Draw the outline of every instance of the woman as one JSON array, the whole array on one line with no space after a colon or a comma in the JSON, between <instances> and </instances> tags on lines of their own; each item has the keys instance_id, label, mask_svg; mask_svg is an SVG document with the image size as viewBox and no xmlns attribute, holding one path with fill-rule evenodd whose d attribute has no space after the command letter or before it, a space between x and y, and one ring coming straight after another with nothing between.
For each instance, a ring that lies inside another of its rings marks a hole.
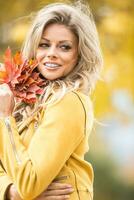
<instances>
[{"instance_id":1,"label":"woman","mask_svg":"<svg viewBox=\"0 0 134 200\"><path fill-rule=\"evenodd\" d=\"M91 14L85 5L79 4L73 5L69 5L61 3L56 3L48 5L38 12L25 42L22 50L24 57L29 59L36 58L38 62L37 70L40 74L48 83L45 87L44 94L40 96L37 104L32 107L24 105L17 107L13 114L14 102L14 97L7 84L0 85L0 90L5 92L0 93L0 123L0 157L3 167L6 171L8 179L4 186L5 188L13 183L16 188L21 199L30 200L38 198L53 180L58 180L61 182L71 184L74 190L69 199L74 200L89 200L93 199L93 170L91 164L84 160L84 156L88 149L88 139L93 123L93 114L92 105L89 94L94 87L95 83L98 78L102 64L102 60L96 28ZM17 122L12 115L17 113L21 116ZM44 194L40 199L46 199ZM21 126L18 131L17 123ZM21 136L18 134L21 129Z\"/></svg>"}]
</instances>

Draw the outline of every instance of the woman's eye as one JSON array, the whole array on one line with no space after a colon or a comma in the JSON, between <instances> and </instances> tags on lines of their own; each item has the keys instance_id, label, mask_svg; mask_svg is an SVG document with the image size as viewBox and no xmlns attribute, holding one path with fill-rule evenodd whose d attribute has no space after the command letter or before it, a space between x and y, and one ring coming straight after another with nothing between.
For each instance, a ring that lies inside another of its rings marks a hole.
<instances>
[{"instance_id":1,"label":"woman's eye","mask_svg":"<svg viewBox=\"0 0 134 200\"><path fill-rule=\"evenodd\" d=\"M67 45L61 45L60 48L66 51L67 51L71 49L71 46Z\"/></svg>"},{"instance_id":2,"label":"woman's eye","mask_svg":"<svg viewBox=\"0 0 134 200\"><path fill-rule=\"evenodd\" d=\"M40 42L39 47L48 48L50 45L47 43L41 43Z\"/></svg>"}]
</instances>

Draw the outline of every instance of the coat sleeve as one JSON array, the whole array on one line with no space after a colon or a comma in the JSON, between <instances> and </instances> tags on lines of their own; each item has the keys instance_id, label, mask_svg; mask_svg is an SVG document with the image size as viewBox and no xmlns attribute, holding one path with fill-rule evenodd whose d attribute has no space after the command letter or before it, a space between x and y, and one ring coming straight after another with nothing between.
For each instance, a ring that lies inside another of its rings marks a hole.
<instances>
[{"instance_id":1,"label":"coat sleeve","mask_svg":"<svg viewBox=\"0 0 134 200\"><path fill-rule=\"evenodd\" d=\"M7 121L5 126L5 120L1 120L0 125L0 157L7 172L9 176L13 182L16 186L19 193L22 199L26 199L30 200L36 197L47 188L52 181L58 174L64 165L76 148L80 143L84 137L84 128L85 114L82 105L77 96L72 93L68 94L61 100L58 103L47 106L44 117L41 124L35 133L32 139L28 148L23 145L19 137L14 118L10 117L8 123Z\"/></svg>"},{"instance_id":2,"label":"coat sleeve","mask_svg":"<svg viewBox=\"0 0 134 200\"><path fill-rule=\"evenodd\" d=\"M10 184L11 186L12 182L5 172L1 166L0 164L0 200L5 200L5 197L7 189L9 186Z\"/></svg>"}]
</instances>

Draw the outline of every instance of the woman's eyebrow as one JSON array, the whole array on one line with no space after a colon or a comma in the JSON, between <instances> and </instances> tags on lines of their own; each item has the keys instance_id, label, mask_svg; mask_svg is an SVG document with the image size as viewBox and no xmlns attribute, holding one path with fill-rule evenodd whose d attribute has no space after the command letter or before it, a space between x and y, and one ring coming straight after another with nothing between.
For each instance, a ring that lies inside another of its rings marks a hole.
<instances>
[{"instance_id":1,"label":"woman's eyebrow","mask_svg":"<svg viewBox=\"0 0 134 200\"><path fill-rule=\"evenodd\" d=\"M43 37L40 39L48 41L49 42L51 41Z\"/></svg>"},{"instance_id":2,"label":"woman's eyebrow","mask_svg":"<svg viewBox=\"0 0 134 200\"><path fill-rule=\"evenodd\" d=\"M60 41L59 42L59 43L68 42L74 43L70 40L62 40ZM43 37L40 39L45 40L48 42L50 42L50 40L46 38Z\"/></svg>"}]
</instances>

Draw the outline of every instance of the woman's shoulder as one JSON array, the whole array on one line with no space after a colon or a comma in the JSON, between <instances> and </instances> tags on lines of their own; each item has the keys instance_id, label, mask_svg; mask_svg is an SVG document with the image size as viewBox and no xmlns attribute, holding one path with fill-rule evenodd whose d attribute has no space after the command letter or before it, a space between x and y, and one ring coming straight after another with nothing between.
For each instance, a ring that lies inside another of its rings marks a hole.
<instances>
[{"instance_id":1,"label":"woman's shoulder","mask_svg":"<svg viewBox=\"0 0 134 200\"><path fill-rule=\"evenodd\" d=\"M85 102L89 102L87 103L92 104L92 102L90 97L91 96L80 91L72 91L73 94L77 95L78 98Z\"/></svg>"},{"instance_id":2,"label":"woman's shoulder","mask_svg":"<svg viewBox=\"0 0 134 200\"><path fill-rule=\"evenodd\" d=\"M56 102L49 105L48 107L51 107L51 105L54 109L54 107L58 107L64 109L68 109L74 111L76 110L74 109L77 109L82 106L92 108L92 102L89 96L79 91L71 91L67 93L66 93L61 99Z\"/></svg>"},{"instance_id":3,"label":"woman's shoulder","mask_svg":"<svg viewBox=\"0 0 134 200\"><path fill-rule=\"evenodd\" d=\"M62 122L62 124L67 123L69 127L72 124L74 124L82 128L83 126L83 122L85 125L85 119L86 119L88 115L90 119L90 125L93 120L93 110L91 106L90 98L86 95L80 92L76 91L73 91L66 93L60 100L54 103L50 103L46 108L43 119L44 119L46 123L46 120L50 123L51 120L51 124L56 123Z\"/></svg>"},{"instance_id":4,"label":"woman's shoulder","mask_svg":"<svg viewBox=\"0 0 134 200\"><path fill-rule=\"evenodd\" d=\"M75 102L78 101L85 107L87 107L91 109L93 107L91 98L90 97L90 96L80 91L72 91L70 94L70 98L73 98Z\"/></svg>"}]
</instances>

